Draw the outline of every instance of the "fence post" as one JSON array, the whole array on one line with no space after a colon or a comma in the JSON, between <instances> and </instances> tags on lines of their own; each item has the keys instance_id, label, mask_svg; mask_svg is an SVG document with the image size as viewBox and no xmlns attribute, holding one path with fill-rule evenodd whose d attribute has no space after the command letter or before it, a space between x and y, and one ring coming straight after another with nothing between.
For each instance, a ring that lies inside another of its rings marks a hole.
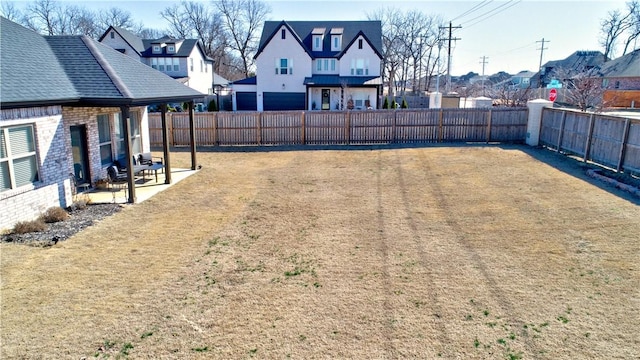
<instances>
[{"instance_id":1,"label":"fence post","mask_svg":"<svg viewBox=\"0 0 640 360\"><path fill-rule=\"evenodd\" d=\"M584 155L583 162L587 162L591 146L593 130L594 129L595 115L593 112L590 116L589 121L589 126L585 147L585 151Z\"/></svg>"},{"instance_id":2,"label":"fence post","mask_svg":"<svg viewBox=\"0 0 640 360\"><path fill-rule=\"evenodd\" d=\"M346 114L345 125L345 132L347 144L348 146L351 142L350 135L351 134L350 129L350 111L347 110Z\"/></svg>"},{"instance_id":3,"label":"fence post","mask_svg":"<svg viewBox=\"0 0 640 360\"><path fill-rule=\"evenodd\" d=\"M396 129L397 119L396 113L394 112L392 127L392 143L394 143L394 145L397 141Z\"/></svg>"},{"instance_id":4,"label":"fence post","mask_svg":"<svg viewBox=\"0 0 640 360\"><path fill-rule=\"evenodd\" d=\"M527 102L527 106L529 109L529 114L527 124L526 143L531 146L538 146L539 144L542 120L543 110L546 107L553 107L553 102L541 99L537 99Z\"/></svg>"},{"instance_id":5,"label":"fence post","mask_svg":"<svg viewBox=\"0 0 640 360\"><path fill-rule=\"evenodd\" d=\"M629 132L630 128L630 120L629 118L625 118L625 125L620 148L618 162L616 169L617 172L620 172L622 168L624 160L626 150L626 144L628 141Z\"/></svg>"},{"instance_id":6,"label":"fence post","mask_svg":"<svg viewBox=\"0 0 640 360\"><path fill-rule=\"evenodd\" d=\"M214 137L213 135L214 146L218 146L219 145L218 130L218 114L215 112L213 112L213 127Z\"/></svg>"},{"instance_id":7,"label":"fence post","mask_svg":"<svg viewBox=\"0 0 640 360\"><path fill-rule=\"evenodd\" d=\"M489 143L491 139L492 118L492 109L489 109L488 113L487 130L487 136L486 143Z\"/></svg>"},{"instance_id":8,"label":"fence post","mask_svg":"<svg viewBox=\"0 0 640 360\"><path fill-rule=\"evenodd\" d=\"M175 146L174 127L174 113L172 112L167 112L168 120L167 122L168 126L169 140L168 140L170 145L171 143L171 146Z\"/></svg>"},{"instance_id":9,"label":"fence post","mask_svg":"<svg viewBox=\"0 0 640 360\"><path fill-rule=\"evenodd\" d=\"M301 139L302 145L306 145L306 141L305 126L305 121L306 113L307 112L303 111L301 117Z\"/></svg>"},{"instance_id":10,"label":"fence post","mask_svg":"<svg viewBox=\"0 0 640 360\"><path fill-rule=\"evenodd\" d=\"M559 152L561 151L561 146L563 138L564 133L565 121L567 113L567 111L563 111L561 119L561 122L559 131L557 147L556 151Z\"/></svg>"},{"instance_id":11,"label":"fence post","mask_svg":"<svg viewBox=\"0 0 640 360\"><path fill-rule=\"evenodd\" d=\"M257 144L260 145L261 145L261 122L262 112L258 112L257 115Z\"/></svg>"},{"instance_id":12,"label":"fence post","mask_svg":"<svg viewBox=\"0 0 640 360\"><path fill-rule=\"evenodd\" d=\"M438 142L442 142L443 140L443 109L441 108L439 109L438 128Z\"/></svg>"}]
</instances>

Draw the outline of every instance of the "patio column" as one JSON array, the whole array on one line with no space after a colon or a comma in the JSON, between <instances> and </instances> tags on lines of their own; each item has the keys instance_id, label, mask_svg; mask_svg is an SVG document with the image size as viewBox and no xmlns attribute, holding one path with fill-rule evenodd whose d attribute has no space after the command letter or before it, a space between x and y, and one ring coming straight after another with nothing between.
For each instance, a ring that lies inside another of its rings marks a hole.
<instances>
[{"instance_id":1,"label":"patio column","mask_svg":"<svg viewBox=\"0 0 640 360\"><path fill-rule=\"evenodd\" d=\"M197 165L196 152L196 138L194 118L194 100L188 102L189 114L190 138L191 164L191 170L196 170Z\"/></svg>"},{"instance_id":2,"label":"patio column","mask_svg":"<svg viewBox=\"0 0 640 360\"><path fill-rule=\"evenodd\" d=\"M133 171L132 147L130 133L131 135L130 118L130 106L121 106L121 116L123 120L124 141L125 147L125 153L127 168L128 197L128 203L136 203L135 188L135 175Z\"/></svg>"},{"instance_id":3,"label":"patio column","mask_svg":"<svg viewBox=\"0 0 640 360\"><path fill-rule=\"evenodd\" d=\"M171 167L169 146L169 136L166 116L167 104L161 104L160 108L161 110L162 139L163 143L163 150L165 173L165 184L171 184L172 181L171 176Z\"/></svg>"}]
</instances>

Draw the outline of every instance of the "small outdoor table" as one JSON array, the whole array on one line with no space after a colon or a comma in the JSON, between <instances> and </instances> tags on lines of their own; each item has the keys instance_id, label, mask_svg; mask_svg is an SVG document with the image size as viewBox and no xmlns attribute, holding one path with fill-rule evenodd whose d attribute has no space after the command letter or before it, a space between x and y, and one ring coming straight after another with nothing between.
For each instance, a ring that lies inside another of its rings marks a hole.
<instances>
[{"instance_id":1,"label":"small outdoor table","mask_svg":"<svg viewBox=\"0 0 640 360\"><path fill-rule=\"evenodd\" d=\"M155 179L157 183L158 181L158 177L157 173L159 169L160 170L164 168L164 165L161 163L153 163L149 165L148 165L145 171L154 171Z\"/></svg>"}]
</instances>

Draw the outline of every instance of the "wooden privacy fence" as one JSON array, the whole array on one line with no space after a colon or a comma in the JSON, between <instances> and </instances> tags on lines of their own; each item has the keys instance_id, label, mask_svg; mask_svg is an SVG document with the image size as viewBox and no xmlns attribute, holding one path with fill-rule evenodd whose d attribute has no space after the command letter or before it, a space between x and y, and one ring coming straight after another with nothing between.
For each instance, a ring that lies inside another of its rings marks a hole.
<instances>
[{"instance_id":1,"label":"wooden privacy fence","mask_svg":"<svg viewBox=\"0 0 640 360\"><path fill-rule=\"evenodd\" d=\"M329 112L315 111L251 112L227 112L195 113L194 121L197 145L211 146L228 145L297 145L370 144L443 142L524 142L527 129L527 118L528 110L524 108L499 108L497 109L438 109ZM169 141L172 146L188 146L190 142L189 133L189 113L167 113L167 122L169 133ZM154 146L162 146L162 129L160 113L149 113L150 144Z\"/></svg>"},{"instance_id":2,"label":"wooden privacy fence","mask_svg":"<svg viewBox=\"0 0 640 360\"><path fill-rule=\"evenodd\" d=\"M640 172L640 120L597 114L548 108L544 108L542 116L540 139L541 144L560 152L565 152L582 157L584 161L589 161L621 171Z\"/></svg>"}]
</instances>

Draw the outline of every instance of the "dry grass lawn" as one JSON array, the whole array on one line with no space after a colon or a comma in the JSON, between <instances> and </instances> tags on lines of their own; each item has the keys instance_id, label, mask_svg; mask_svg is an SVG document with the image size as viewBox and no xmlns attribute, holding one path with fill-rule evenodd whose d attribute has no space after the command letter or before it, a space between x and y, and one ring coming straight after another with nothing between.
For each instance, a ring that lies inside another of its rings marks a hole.
<instances>
[{"instance_id":1,"label":"dry grass lawn","mask_svg":"<svg viewBox=\"0 0 640 360\"><path fill-rule=\"evenodd\" d=\"M156 359L327 358L383 359L391 358L456 359L636 359L640 357L640 203L585 177L579 166L548 152L520 147L459 147L306 151L200 152L198 159L204 169L148 201L128 208L49 249L1 243L1 358L55 359L106 358ZM173 153L174 166L187 166L189 153Z\"/></svg>"}]
</instances>

